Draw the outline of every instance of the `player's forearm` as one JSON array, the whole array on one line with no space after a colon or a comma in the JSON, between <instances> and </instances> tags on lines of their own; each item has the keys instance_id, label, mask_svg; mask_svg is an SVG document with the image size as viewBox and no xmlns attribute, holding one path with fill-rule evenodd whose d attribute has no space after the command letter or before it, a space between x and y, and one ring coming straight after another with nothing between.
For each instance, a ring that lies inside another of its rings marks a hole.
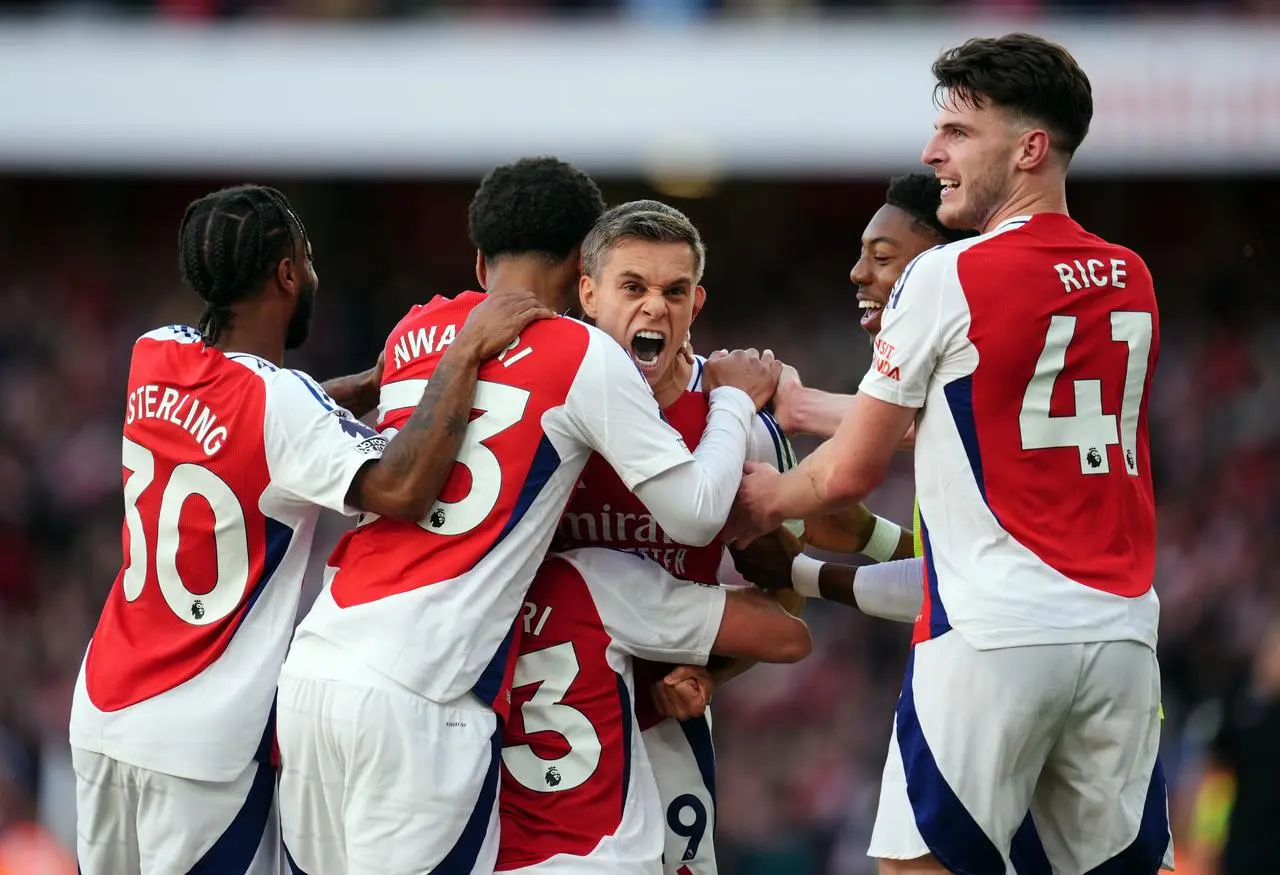
<instances>
[{"instance_id":1,"label":"player's forearm","mask_svg":"<svg viewBox=\"0 0 1280 875\"><path fill-rule=\"evenodd\" d=\"M452 470L463 435L469 422L481 358L475 346L462 342L461 336L444 354L431 377L420 401L406 424L392 439L378 462L363 469L352 488L357 491L356 500L350 503L367 511L408 521L423 519L437 499Z\"/></svg>"},{"instance_id":2,"label":"player's forearm","mask_svg":"<svg viewBox=\"0 0 1280 875\"><path fill-rule=\"evenodd\" d=\"M862 488L860 484L850 485L837 480L839 472L834 444L828 441L800 462L798 466L778 478L773 510L780 519L807 519L834 514L862 500L871 488Z\"/></svg>"},{"instance_id":3,"label":"player's forearm","mask_svg":"<svg viewBox=\"0 0 1280 875\"><path fill-rule=\"evenodd\" d=\"M796 390L790 424L795 432L829 438L834 435L851 404L853 396L804 387Z\"/></svg>"},{"instance_id":4,"label":"player's forearm","mask_svg":"<svg viewBox=\"0 0 1280 875\"><path fill-rule=\"evenodd\" d=\"M897 559L909 558L914 555L913 533L884 518L872 513L861 503L829 515L805 520L803 539L806 544L825 550L843 553L860 553L881 562Z\"/></svg>"},{"instance_id":5,"label":"player's forearm","mask_svg":"<svg viewBox=\"0 0 1280 875\"><path fill-rule=\"evenodd\" d=\"M731 680L739 676L758 663L758 660L745 658L734 658L713 656L706 667L716 689ZM765 594L771 598L789 614L800 619L806 598L791 589L776 589Z\"/></svg>"},{"instance_id":6,"label":"player's forearm","mask_svg":"<svg viewBox=\"0 0 1280 875\"><path fill-rule=\"evenodd\" d=\"M692 459L637 485L633 491L650 512L660 527L676 542L691 546L703 546L711 542L722 530L734 500L746 455L746 441L756 411L748 395L740 390L723 387L715 390L706 428Z\"/></svg>"},{"instance_id":7,"label":"player's forearm","mask_svg":"<svg viewBox=\"0 0 1280 875\"><path fill-rule=\"evenodd\" d=\"M322 385L323 390L340 406L348 410L357 418L361 418L378 406L380 386L375 374L375 367L359 373L330 379Z\"/></svg>"},{"instance_id":8,"label":"player's forearm","mask_svg":"<svg viewBox=\"0 0 1280 875\"><path fill-rule=\"evenodd\" d=\"M915 558L859 567L836 563L820 562L808 556L798 556L793 565L793 586L800 592L856 608L868 615L905 623L913 623L923 608L923 560Z\"/></svg>"}]
</instances>

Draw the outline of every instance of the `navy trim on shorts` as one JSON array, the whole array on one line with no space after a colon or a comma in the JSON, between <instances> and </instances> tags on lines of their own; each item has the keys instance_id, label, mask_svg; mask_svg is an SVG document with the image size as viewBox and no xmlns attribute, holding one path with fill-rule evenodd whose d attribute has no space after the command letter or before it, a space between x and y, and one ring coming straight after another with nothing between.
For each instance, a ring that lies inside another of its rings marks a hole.
<instances>
[{"instance_id":1,"label":"navy trim on shorts","mask_svg":"<svg viewBox=\"0 0 1280 875\"><path fill-rule=\"evenodd\" d=\"M1154 765L1142 816L1137 834L1132 844L1114 858L1089 871L1088 875L1154 875L1159 871L1170 841L1170 833L1167 812L1167 790L1161 761L1157 758Z\"/></svg>"},{"instance_id":2,"label":"navy trim on shorts","mask_svg":"<svg viewBox=\"0 0 1280 875\"><path fill-rule=\"evenodd\" d=\"M1030 812L1028 812L1012 840L1010 858L1017 875L1053 875L1052 869Z\"/></svg>"},{"instance_id":3,"label":"navy trim on shorts","mask_svg":"<svg viewBox=\"0 0 1280 875\"><path fill-rule=\"evenodd\" d=\"M705 715L687 720L677 721L687 740L694 755L703 782L707 789L714 807L716 800L715 758L711 731Z\"/></svg>"},{"instance_id":4,"label":"navy trim on shorts","mask_svg":"<svg viewBox=\"0 0 1280 875\"><path fill-rule=\"evenodd\" d=\"M453 847L435 868L431 870L430 875L471 875L485 842L494 810L498 791L499 766L501 755L501 725L491 735L491 759L478 800L467 822Z\"/></svg>"},{"instance_id":5,"label":"navy trim on shorts","mask_svg":"<svg viewBox=\"0 0 1280 875\"><path fill-rule=\"evenodd\" d=\"M188 871L188 875L246 875L258 851L269 822L275 791L275 770L267 763L258 761L255 756L256 768L251 787L241 808L225 831L199 861Z\"/></svg>"},{"instance_id":6,"label":"navy trim on shorts","mask_svg":"<svg viewBox=\"0 0 1280 875\"><path fill-rule=\"evenodd\" d=\"M292 856L287 847L282 841L282 846L284 851L285 859L291 875L309 875L305 871L300 868Z\"/></svg>"},{"instance_id":7,"label":"navy trim on shorts","mask_svg":"<svg viewBox=\"0 0 1280 875\"><path fill-rule=\"evenodd\" d=\"M921 728L914 699L913 680L916 651L913 647L908 660L903 685L897 708L897 739L903 762L908 795L918 830L931 853L950 871L959 875L1006 875L1006 866L998 848L977 823L942 775Z\"/></svg>"}]
</instances>

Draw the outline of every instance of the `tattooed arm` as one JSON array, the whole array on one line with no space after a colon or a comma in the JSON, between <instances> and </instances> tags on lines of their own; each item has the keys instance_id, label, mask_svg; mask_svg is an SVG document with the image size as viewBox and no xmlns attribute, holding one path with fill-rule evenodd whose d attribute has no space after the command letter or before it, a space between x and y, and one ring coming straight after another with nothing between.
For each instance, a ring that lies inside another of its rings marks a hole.
<instances>
[{"instance_id":1,"label":"tattooed arm","mask_svg":"<svg viewBox=\"0 0 1280 875\"><path fill-rule=\"evenodd\" d=\"M537 319L555 316L530 294L493 292L474 309L432 373L420 402L402 429L390 440L380 459L364 465L353 479L347 495L347 503L362 510L407 521L416 521L424 518L438 497L453 467L463 434L469 422L480 363L501 351L525 326Z\"/></svg>"}]
</instances>

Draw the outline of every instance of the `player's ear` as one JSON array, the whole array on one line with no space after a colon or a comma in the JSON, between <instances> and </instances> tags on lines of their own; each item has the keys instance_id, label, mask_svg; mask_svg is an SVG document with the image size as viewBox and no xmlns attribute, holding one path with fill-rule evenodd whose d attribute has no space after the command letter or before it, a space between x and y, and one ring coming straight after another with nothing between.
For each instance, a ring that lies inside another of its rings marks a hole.
<instances>
[{"instance_id":1,"label":"player's ear","mask_svg":"<svg viewBox=\"0 0 1280 875\"><path fill-rule=\"evenodd\" d=\"M477 249L476 256L475 273L479 286L487 291L487 266L486 261L481 251Z\"/></svg>"},{"instance_id":2,"label":"player's ear","mask_svg":"<svg viewBox=\"0 0 1280 875\"><path fill-rule=\"evenodd\" d=\"M703 286L699 285L695 287L693 301L693 316L695 320L705 304L706 292Z\"/></svg>"},{"instance_id":3,"label":"player's ear","mask_svg":"<svg viewBox=\"0 0 1280 875\"><path fill-rule=\"evenodd\" d=\"M581 307L585 315L593 320L597 318L598 311L595 284L590 275L584 273L579 277L579 299Z\"/></svg>"},{"instance_id":4,"label":"player's ear","mask_svg":"<svg viewBox=\"0 0 1280 875\"><path fill-rule=\"evenodd\" d=\"M1051 150L1050 136L1044 129L1033 129L1023 133L1019 138L1015 154L1016 165L1019 170L1030 171L1041 165L1050 158Z\"/></svg>"},{"instance_id":5,"label":"player's ear","mask_svg":"<svg viewBox=\"0 0 1280 875\"><path fill-rule=\"evenodd\" d=\"M278 262L274 273L274 277L279 287L291 296L297 293L298 285L298 279L296 263L293 258L285 257Z\"/></svg>"}]
</instances>

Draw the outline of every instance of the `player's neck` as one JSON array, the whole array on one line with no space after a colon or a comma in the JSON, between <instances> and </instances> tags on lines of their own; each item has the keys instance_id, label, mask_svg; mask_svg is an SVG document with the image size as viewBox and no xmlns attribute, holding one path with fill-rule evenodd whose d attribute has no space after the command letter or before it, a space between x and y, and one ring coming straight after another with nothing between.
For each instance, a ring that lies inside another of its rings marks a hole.
<instances>
[{"instance_id":1,"label":"player's neck","mask_svg":"<svg viewBox=\"0 0 1280 875\"><path fill-rule=\"evenodd\" d=\"M225 353L236 352L247 353L279 366L283 366L284 350L284 334L278 325L271 324L269 320L250 317L247 313L233 311L231 324L220 332L217 342L214 346Z\"/></svg>"},{"instance_id":2,"label":"player's neck","mask_svg":"<svg viewBox=\"0 0 1280 875\"><path fill-rule=\"evenodd\" d=\"M486 279L486 292L505 290L522 290L533 294L542 305L558 313L562 312L567 305L561 285L549 272L544 261L537 258L507 257L490 266Z\"/></svg>"},{"instance_id":3,"label":"player's neck","mask_svg":"<svg viewBox=\"0 0 1280 875\"><path fill-rule=\"evenodd\" d=\"M1017 191L999 208L991 215L980 230L981 234L989 232L1010 219L1019 216L1028 216L1044 213L1058 213L1069 216L1064 186Z\"/></svg>"},{"instance_id":4,"label":"player's neck","mask_svg":"<svg viewBox=\"0 0 1280 875\"><path fill-rule=\"evenodd\" d=\"M682 397L689 385L692 369L692 365L686 361L682 355L677 355L676 359L663 377L652 387L656 401L661 409L665 409Z\"/></svg>"}]
</instances>

